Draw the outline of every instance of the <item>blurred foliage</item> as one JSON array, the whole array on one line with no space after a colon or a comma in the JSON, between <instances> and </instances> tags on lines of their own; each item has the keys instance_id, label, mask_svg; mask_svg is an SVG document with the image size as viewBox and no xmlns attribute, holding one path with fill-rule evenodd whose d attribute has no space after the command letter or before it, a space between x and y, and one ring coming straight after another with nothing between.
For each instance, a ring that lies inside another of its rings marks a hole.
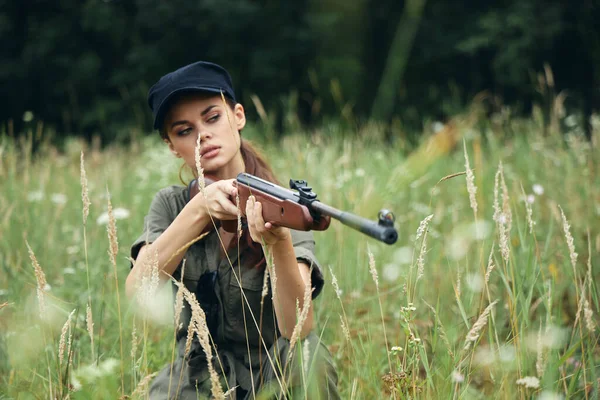
<instances>
[{"instance_id":1,"label":"blurred foliage","mask_svg":"<svg viewBox=\"0 0 600 400\"><path fill-rule=\"evenodd\" d=\"M166 2L155 0L25 0L20 1L0 0L0 47L1 133L25 132L41 121L56 131L88 137L99 135L104 143L117 139L128 139L152 128L146 100L147 89L164 73L201 58L222 64L232 73L238 96L254 119L257 94L276 133L288 130L294 124L318 124L331 117L339 117L351 124L373 117L384 122L399 121L407 131L420 132L424 121L443 120L462 111L478 92L488 92L492 111L508 107L518 112L529 111L533 104L547 104L548 91L539 91L539 76L546 64L554 73L552 90L568 92L565 107L587 117L600 108L600 27L600 5L594 0L569 3L557 0L493 0L488 2L363 0L349 2L338 0L301 0L290 2L268 0L200 1L173 0ZM409 11L418 4L416 16ZM378 91L386 94L377 101Z\"/></svg>"}]
</instances>

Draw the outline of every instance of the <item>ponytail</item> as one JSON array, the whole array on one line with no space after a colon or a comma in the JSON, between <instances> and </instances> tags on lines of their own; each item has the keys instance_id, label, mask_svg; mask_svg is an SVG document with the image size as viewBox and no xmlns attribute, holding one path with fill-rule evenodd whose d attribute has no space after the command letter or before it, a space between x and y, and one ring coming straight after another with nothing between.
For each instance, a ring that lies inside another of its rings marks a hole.
<instances>
[{"instance_id":1,"label":"ponytail","mask_svg":"<svg viewBox=\"0 0 600 400\"><path fill-rule=\"evenodd\" d=\"M274 173L264 157L256 147L249 142L244 140L240 137L241 145L240 150L245 166L245 172L276 184L278 183Z\"/></svg>"}]
</instances>

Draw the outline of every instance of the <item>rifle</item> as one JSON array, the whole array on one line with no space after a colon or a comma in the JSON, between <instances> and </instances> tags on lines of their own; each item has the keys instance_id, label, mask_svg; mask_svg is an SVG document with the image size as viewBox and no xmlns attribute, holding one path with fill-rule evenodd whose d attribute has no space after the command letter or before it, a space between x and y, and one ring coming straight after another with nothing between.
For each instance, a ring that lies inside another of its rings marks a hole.
<instances>
[{"instance_id":1,"label":"rifle","mask_svg":"<svg viewBox=\"0 0 600 400\"><path fill-rule=\"evenodd\" d=\"M245 217L245 204L251 194L262 204L264 220L278 226L283 226L292 229L305 231L314 230L322 231L329 227L332 217L343 224L385 243L392 244L396 242L398 234L394 226L395 217L391 211L383 209L379 212L378 221L372 221L354 214L336 209L319 201L316 195L306 181L290 179L289 185L293 191L246 173L240 173L234 182L238 192L242 217ZM237 220L221 221L221 226L225 231L235 233L237 229ZM199 193L198 181L194 180L188 185L189 200ZM211 181L207 179L205 183L210 184Z\"/></svg>"}]
</instances>

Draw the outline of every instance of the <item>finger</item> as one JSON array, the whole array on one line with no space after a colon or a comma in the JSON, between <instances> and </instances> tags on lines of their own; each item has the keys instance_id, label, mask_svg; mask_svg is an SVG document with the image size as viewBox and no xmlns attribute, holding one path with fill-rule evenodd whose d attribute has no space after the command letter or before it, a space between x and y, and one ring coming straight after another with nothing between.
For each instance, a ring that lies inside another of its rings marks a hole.
<instances>
[{"instance_id":1,"label":"finger","mask_svg":"<svg viewBox=\"0 0 600 400\"><path fill-rule=\"evenodd\" d=\"M230 217L234 217L237 218L238 214L238 210L237 206L228 199L224 199L219 202L219 204L222 208L222 212Z\"/></svg>"},{"instance_id":2,"label":"finger","mask_svg":"<svg viewBox=\"0 0 600 400\"><path fill-rule=\"evenodd\" d=\"M258 231L255 219L256 214L254 210L255 199L254 196L249 196L246 206L246 213L248 229L250 233L252 240L258 243L262 242L261 241L261 237Z\"/></svg>"},{"instance_id":3,"label":"finger","mask_svg":"<svg viewBox=\"0 0 600 400\"><path fill-rule=\"evenodd\" d=\"M261 227L261 231L264 230L265 226L265 222L262 213L262 204L259 202L255 202L254 209L255 215L256 225Z\"/></svg>"}]
</instances>

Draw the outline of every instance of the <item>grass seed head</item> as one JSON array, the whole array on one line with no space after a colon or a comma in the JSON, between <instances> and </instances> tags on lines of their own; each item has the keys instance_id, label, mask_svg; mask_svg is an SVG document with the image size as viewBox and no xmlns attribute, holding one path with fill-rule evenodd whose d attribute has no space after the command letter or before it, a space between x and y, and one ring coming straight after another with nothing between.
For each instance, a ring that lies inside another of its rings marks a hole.
<instances>
[{"instance_id":1,"label":"grass seed head","mask_svg":"<svg viewBox=\"0 0 600 400\"><path fill-rule=\"evenodd\" d=\"M465 141L463 139L464 152L465 162L466 176L466 180L467 188L469 195L470 205L475 215L477 214L477 203L476 194L477 188L474 182L474 175L470 165Z\"/></svg>"},{"instance_id":2,"label":"grass seed head","mask_svg":"<svg viewBox=\"0 0 600 400\"><path fill-rule=\"evenodd\" d=\"M71 320L76 310L74 309L68 316L68 318L62 328L59 343L59 365L61 365L64 357L65 350L69 353L71 346L71 330L70 328ZM67 333L69 334L67 340Z\"/></svg>"},{"instance_id":3,"label":"grass seed head","mask_svg":"<svg viewBox=\"0 0 600 400\"><path fill-rule=\"evenodd\" d=\"M82 150L80 161L80 179L82 191L83 216L83 224L85 225L87 221L87 218L89 214L89 208L91 203L89 197L88 186L88 182L84 162L84 154Z\"/></svg>"},{"instance_id":4,"label":"grass seed head","mask_svg":"<svg viewBox=\"0 0 600 400\"><path fill-rule=\"evenodd\" d=\"M45 292L47 284L46 278L44 273L35 255L28 242L26 243L31 261L34 268L37 285L36 289L38 301L40 317L44 319L46 315L45 310L46 312Z\"/></svg>"},{"instance_id":5,"label":"grass seed head","mask_svg":"<svg viewBox=\"0 0 600 400\"><path fill-rule=\"evenodd\" d=\"M499 300L495 300L495 301L488 305L479 317L469 332L466 337L465 343L464 350L468 350L471 344L476 341L487 324L488 316L492 309Z\"/></svg>"},{"instance_id":6,"label":"grass seed head","mask_svg":"<svg viewBox=\"0 0 600 400\"><path fill-rule=\"evenodd\" d=\"M200 191L204 196L205 192L205 184L204 171L201 164L201 135L198 135L194 152L195 156L195 163L197 175L197 183Z\"/></svg>"},{"instance_id":7,"label":"grass seed head","mask_svg":"<svg viewBox=\"0 0 600 400\"><path fill-rule=\"evenodd\" d=\"M301 310L299 314L297 322L292 332L290 340L290 352L289 350L290 357L293 353L292 350L300 336L303 327L308 315L311 306L312 296L312 289L310 281L306 281L305 284L304 296L302 305Z\"/></svg>"},{"instance_id":8,"label":"grass seed head","mask_svg":"<svg viewBox=\"0 0 600 400\"><path fill-rule=\"evenodd\" d=\"M574 241L573 236L571 235L569 223L563 211L562 207L558 206L559 207L563 224L563 228L569 251L570 259L574 274L576 273L576 264L578 255L575 250Z\"/></svg>"},{"instance_id":9,"label":"grass seed head","mask_svg":"<svg viewBox=\"0 0 600 400\"><path fill-rule=\"evenodd\" d=\"M90 304L88 303L86 307L86 326L89 337L90 337L92 353L92 358L94 358L93 354L94 352L94 324L92 314L92 310Z\"/></svg>"},{"instance_id":10,"label":"grass seed head","mask_svg":"<svg viewBox=\"0 0 600 400\"><path fill-rule=\"evenodd\" d=\"M373 280L376 286L376 289L379 290L378 276L378 272L377 271L374 257L369 247L367 250L368 251L369 263L369 270L371 274Z\"/></svg>"},{"instance_id":11,"label":"grass seed head","mask_svg":"<svg viewBox=\"0 0 600 400\"><path fill-rule=\"evenodd\" d=\"M112 265L116 267L116 257L118 253L118 242L116 222L110 197L110 193L106 193L108 194L108 223L107 229L109 241L109 254Z\"/></svg>"}]
</instances>

